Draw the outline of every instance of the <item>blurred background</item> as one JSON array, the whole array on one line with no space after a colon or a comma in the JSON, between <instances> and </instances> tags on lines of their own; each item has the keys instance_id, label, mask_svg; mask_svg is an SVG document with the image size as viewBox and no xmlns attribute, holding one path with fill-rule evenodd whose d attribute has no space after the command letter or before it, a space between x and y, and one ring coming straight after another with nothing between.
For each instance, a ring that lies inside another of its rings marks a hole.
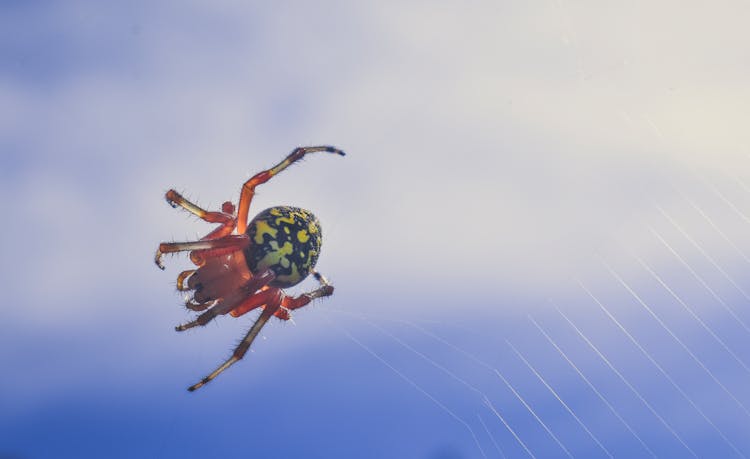
<instances>
[{"instance_id":1,"label":"blurred background","mask_svg":"<svg viewBox=\"0 0 750 459\"><path fill-rule=\"evenodd\" d=\"M610 2L547 0L539 2L177 2L5 1L0 7L0 200L5 218L0 242L3 301L0 341L0 458L157 457L369 458L750 457L750 238L750 105L747 2ZM173 187L208 209L237 198L243 181L276 163L298 145L331 144L346 150L346 158L315 154L259 188L250 214L279 203L312 209L322 222L325 242L317 268L334 282L336 295L297 311L293 323L270 322L248 356L199 392L185 391L227 357L255 317L221 318L203 328L177 334L172 327L191 318L175 288L175 275L190 266L185 254L166 258L166 273L153 266L158 242L192 240L209 232L211 226L165 204L163 193Z\"/></svg>"}]
</instances>

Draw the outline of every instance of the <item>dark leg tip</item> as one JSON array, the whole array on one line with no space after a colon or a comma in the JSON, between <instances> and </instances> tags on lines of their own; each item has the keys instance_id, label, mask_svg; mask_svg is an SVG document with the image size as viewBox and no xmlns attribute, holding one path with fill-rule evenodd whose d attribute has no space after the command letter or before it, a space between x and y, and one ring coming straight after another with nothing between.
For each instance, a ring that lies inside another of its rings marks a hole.
<instances>
[{"instance_id":1,"label":"dark leg tip","mask_svg":"<svg viewBox=\"0 0 750 459\"><path fill-rule=\"evenodd\" d=\"M343 156L347 155L341 150L332 146L327 146L326 148L325 146L325 151L330 153L334 153Z\"/></svg>"},{"instance_id":2,"label":"dark leg tip","mask_svg":"<svg viewBox=\"0 0 750 459\"><path fill-rule=\"evenodd\" d=\"M208 382L205 379L191 386L187 389L189 392L193 392L198 389L200 388Z\"/></svg>"},{"instance_id":3,"label":"dark leg tip","mask_svg":"<svg viewBox=\"0 0 750 459\"><path fill-rule=\"evenodd\" d=\"M165 268L164 264L163 263L163 252L159 249L157 249L154 260L156 265L160 268L158 269L164 270Z\"/></svg>"}]
</instances>

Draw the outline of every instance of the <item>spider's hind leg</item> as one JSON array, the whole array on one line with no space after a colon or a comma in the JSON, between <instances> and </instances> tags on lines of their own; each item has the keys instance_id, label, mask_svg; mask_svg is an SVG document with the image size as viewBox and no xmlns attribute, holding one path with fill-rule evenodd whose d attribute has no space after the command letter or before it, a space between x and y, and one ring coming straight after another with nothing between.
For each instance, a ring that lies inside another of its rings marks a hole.
<instances>
[{"instance_id":1,"label":"spider's hind leg","mask_svg":"<svg viewBox=\"0 0 750 459\"><path fill-rule=\"evenodd\" d=\"M194 391L209 382L233 364L242 359L263 327L278 308L278 304L274 305L268 304L251 328L240 343L235 349L231 357L227 360L215 370L199 382L188 388L188 391Z\"/></svg>"},{"instance_id":2,"label":"spider's hind leg","mask_svg":"<svg viewBox=\"0 0 750 459\"><path fill-rule=\"evenodd\" d=\"M192 321L174 327L176 331L184 331L197 326L204 326L216 317L227 313L258 296L264 293L257 294L256 292L272 281L276 277L272 271L268 270L257 275L246 282L243 286L233 293L224 298L219 299L214 306L210 305L211 298L206 298L202 304L196 304L197 308L205 305L207 309Z\"/></svg>"},{"instance_id":3,"label":"spider's hind leg","mask_svg":"<svg viewBox=\"0 0 750 459\"><path fill-rule=\"evenodd\" d=\"M319 288L309 292L304 293L296 297L284 297L281 304L282 308L279 317L288 321L290 311L300 308L309 304L312 300L332 295L334 291L334 288L323 275L315 271L311 272L321 285Z\"/></svg>"}]
</instances>

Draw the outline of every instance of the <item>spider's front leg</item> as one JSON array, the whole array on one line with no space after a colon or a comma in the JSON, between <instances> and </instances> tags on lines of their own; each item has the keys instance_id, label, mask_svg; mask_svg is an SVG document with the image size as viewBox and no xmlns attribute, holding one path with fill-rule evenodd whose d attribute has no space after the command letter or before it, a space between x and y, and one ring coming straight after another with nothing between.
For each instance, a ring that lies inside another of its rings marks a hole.
<instances>
[{"instance_id":1,"label":"spider's front leg","mask_svg":"<svg viewBox=\"0 0 750 459\"><path fill-rule=\"evenodd\" d=\"M235 207L232 203L228 201L223 203L221 211L208 211L202 208L188 200L175 190L171 189L165 194L165 199L173 208L179 206L196 216L209 223L217 223L222 224L200 240L206 240L219 238L231 234L236 225L236 221L234 217Z\"/></svg>"},{"instance_id":2,"label":"spider's front leg","mask_svg":"<svg viewBox=\"0 0 750 459\"><path fill-rule=\"evenodd\" d=\"M295 162L301 159L306 153L321 152L325 152L337 154L342 156L346 155L343 151L331 146L312 146L308 147L300 147L295 149L282 161L272 168L261 172L257 174L247 181L243 185L238 205L237 226L236 224L238 234L244 234L247 227L248 219L249 207L255 192L255 187L266 182Z\"/></svg>"},{"instance_id":3,"label":"spider's front leg","mask_svg":"<svg viewBox=\"0 0 750 459\"><path fill-rule=\"evenodd\" d=\"M212 211L208 211L193 203L185 198L179 193L173 189L166 191L165 198L168 204L174 208L178 206L207 222L212 223L220 223L224 225L232 223L234 219L233 215L234 211L234 206L229 202L225 202L222 206L222 212Z\"/></svg>"},{"instance_id":4,"label":"spider's front leg","mask_svg":"<svg viewBox=\"0 0 750 459\"><path fill-rule=\"evenodd\" d=\"M163 270L164 266L162 262L163 255L167 253L174 253L182 251L195 251L212 250L216 254L223 252L227 252L240 251L246 248L250 243L249 237L243 233L239 235L231 235L216 239L174 243L161 243L158 248L155 255L155 262L158 267Z\"/></svg>"},{"instance_id":5,"label":"spider's front leg","mask_svg":"<svg viewBox=\"0 0 750 459\"><path fill-rule=\"evenodd\" d=\"M222 238L231 234L236 225L236 221L233 215L235 208L231 202L227 202L223 203L221 212L215 211L208 211L191 202L171 188L165 195L166 201L173 207L181 207L187 211L207 222L212 223L218 223L221 225L199 240L206 241ZM162 243L157 250L155 256L155 262L160 269L164 269L161 259L164 254L190 250L205 250L205 246L196 245L196 243L187 242L185 243ZM222 243L218 244L216 248L225 248L233 245L227 242L227 246ZM214 248L213 246L207 248Z\"/></svg>"}]
</instances>

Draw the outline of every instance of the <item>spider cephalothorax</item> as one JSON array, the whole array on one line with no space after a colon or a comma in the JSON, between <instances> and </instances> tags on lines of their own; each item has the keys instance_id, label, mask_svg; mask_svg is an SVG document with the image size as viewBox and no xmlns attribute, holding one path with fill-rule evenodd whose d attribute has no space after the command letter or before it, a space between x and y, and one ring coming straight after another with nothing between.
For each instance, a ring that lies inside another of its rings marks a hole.
<instances>
[{"instance_id":1,"label":"spider cephalothorax","mask_svg":"<svg viewBox=\"0 0 750 459\"><path fill-rule=\"evenodd\" d=\"M258 173L243 185L237 209L231 202L224 202L221 211L207 211L192 203L173 190L166 192L167 202L174 207L179 206L208 222L221 225L198 241L178 243L161 243L156 253L155 263L162 269L162 254L190 250L190 259L198 268L181 272L176 280L179 291L192 291L192 295L186 302L186 308L202 312L195 320L176 327L177 332L204 325L219 315L230 314L236 318L258 307L262 312L230 358L210 374L188 389L192 391L201 387L244 356L255 338L272 315L287 321L290 317L290 311L304 306L314 299L331 295L334 289L323 276L314 270L320 251L323 235L318 220L310 211L294 207L280 206L264 210L248 223L248 211L256 186L265 182L308 153L325 152L344 155L342 151L330 146L298 147L275 167ZM321 286L316 290L294 297L286 295L282 289L301 283L311 273Z\"/></svg>"}]
</instances>

